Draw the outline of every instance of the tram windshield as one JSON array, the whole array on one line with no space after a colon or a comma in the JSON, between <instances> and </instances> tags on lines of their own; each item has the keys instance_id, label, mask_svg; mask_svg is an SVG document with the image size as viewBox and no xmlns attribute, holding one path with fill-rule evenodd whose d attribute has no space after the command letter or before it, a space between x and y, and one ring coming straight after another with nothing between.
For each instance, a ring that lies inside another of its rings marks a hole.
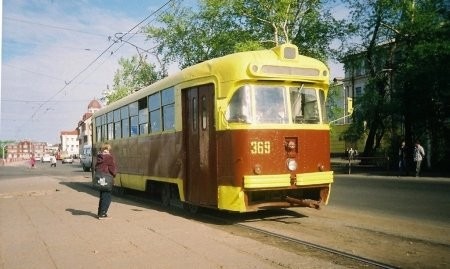
<instances>
[{"instance_id":1,"label":"tram windshield","mask_svg":"<svg viewBox=\"0 0 450 269\"><path fill-rule=\"evenodd\" d=\"M289 87L273 85L246 85L238 89L234 94L231 99L226 112L226 118L229 122L233 122L259 124L285 124L289 123L306 124L318 124L322 122L320 115L325 113L320 113L320 109L324 110L324 96L323 92L313 88L306 88L302 86L294 87Z\"/></svg>"}]
</instances>

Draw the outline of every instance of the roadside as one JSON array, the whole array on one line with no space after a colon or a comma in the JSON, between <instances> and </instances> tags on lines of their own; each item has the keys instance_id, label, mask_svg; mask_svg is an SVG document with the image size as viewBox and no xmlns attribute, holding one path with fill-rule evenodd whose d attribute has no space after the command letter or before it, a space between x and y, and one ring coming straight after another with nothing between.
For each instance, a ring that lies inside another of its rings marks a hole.
<instances>
[{"instance_id":1,"label":"roadside","mask_svg":"<svg viewBox=\"0 0 450 269\"><path fill-rule=\"evenodd\" d=\"M335 175L347 175L372 176L397 177L399 172L384 165L379 166L375 165L361 165L359 160L353 160L349 168L349 162L347 159L337 158L331 158L331 168L334 172ZM418 180L450 180L450 176L443 173L431 171L425 167L422 172L420 177L413 177L413 171L410 170L409 175L405 176L400 176L400 178L404 178Z\"/></svg>"}]
</instances>

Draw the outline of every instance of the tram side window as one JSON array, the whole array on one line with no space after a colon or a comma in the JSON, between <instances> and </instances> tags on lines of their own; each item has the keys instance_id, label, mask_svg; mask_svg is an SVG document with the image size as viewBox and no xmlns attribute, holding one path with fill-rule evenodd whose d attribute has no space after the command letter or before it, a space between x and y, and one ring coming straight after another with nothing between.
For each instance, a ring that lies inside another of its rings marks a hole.
<instances>
[{"instance_id":1,"label":"tram side window","mask_svg":"<svg viewBox=\"0 0 450 269\"><path fill-rule=\"evenodd\" d=\"M243 86L238 89L233 95L227 108L225 116L227 121L231 122L244 123L252 123L252 117L251 110L252 112L251 94L251 90L249 86Z\"/></svg>"},{"instance_id":2,"label":"tram side window","mask_svg":"<svg viewBox=\"0 0 450 269\"><path fill-rule=\"evenodd\" d=\"M101 142L102 141L102 137L101 126L97 126L96 129L96 140L97 142Z\"/></svg>"},{"instance_id":3,"label":"tram side window","mask_svg":"<svg viewBox=\"0 0 450 269\"><path fill-rule=\"evenodd\" d=\"M100 142L101 140L101 119L102 118L98 117L94 119L95 125L95 127L93 131L95 131L95 138L96 138L95 142Z\"/></svg>"},{"instance_id":4,"label":"tram side window","mask_svg":"<svg viewBox=\"0 0 450 269\"><path fill-rule=\"evenodd\" d=\"M163 90L161 93L161 100L163 116L163 130L171 130L175 128L175 108L174 87Z\"/></svg>"},{"instance_id":5,"label":"tram side window","mask_svg":"<svg viewBox=\"0 0 450 269\"><path fill-rule=\"evenodd\" d=\"M148 132L147 125L148 127L148 115L147 102L147 98L143 98L138 101L138 110L139 110L138 114L139 120L138 118L139 130L139 134L147 134Z\"/></svg>"},{"instance_id":6,"label":"tram side window","mask_svg":"<svg viewBox=\"0 0 450 269\"><path fill-rule=\"evenodd\" d=\"M130 135L131 137L139 135L138 134L138 102L134 102L129 105L130 123Z\"/></svg>"},{"instance_id":7,"label":"tram side window","mask_svg":"<svg viewBox=\"0 0 450 269\"><path fill-rule=\"evenodd\" d=\"M105 124L103 125L102 126L102 133L101 131L102 135L102 141L108 140L107 139L107 125Z\"/></svg>"},{"instance_id":8,"label":"tram side window","mask_svg":"<svg viewBox=\"0 0 450 269\"><path fill-rule=\"evenodd\" d=\"M125 107L120 108L120 111L122 123L122 138L124 138L129 137L130 133L129 114L128 106L123 106Z\"/></svg>"},{"instance_id":9,"label":"tram side window","mask_svg":"<svg viewBox=\"0 0 450 269\"><path fill-rule=\"evenodd\" d=\"M121 124L120 109L115 109L113 113L114 113L114 135L115 139L117 139L121 138Z\"/></svg>"},{"instance_id":10,"label":"tram side window","mask_svg":"<svg viewBox=\"0 0 450 269\"><path fill-rule=\"evenodd\" d=\"M109 112L108 114L107 112L107 126L108 130L107 137L108 140L114 139L114 131L113 116L113 112Z\"/></svg>"},{"instance_id":11,"label":"tram side window","mask_svg":"<svg viewBox=\"0 0 450 269\"><path fill-rule=\"evenodd\" d=\"M320 109L318 102L317 90L308 88L298 87L290 87L290 96L292 112L293 122L298 123L315 124L320 123L319 109Z\"/></svg>"},{"instance_id":12,"label":"tram side window","mask_svg":"<svg viewBox=\"0 0 450 269\"><path fill-rule=\"evenodd\" d=\"M160 92L158 92L154 94L149 96L148 100L149 112L149 133L161 131L161 103Z\"/></svg>"},{"instance_id":13,"label":"tram side window","mask_svg":"<svg viewBox=\"0 0 450 269\"><path fill-rule=\"evenodd\" d=\"M101 116L101 132L102 136L101 140L103 141L107 140L107 121L106 114L105 114Z\"/></svg>"},{"instance_id":14,"label":"tram side window","mask_svg":"<svg viewBox=\"0 0 450 269\"><path fill-rule=\"evenodd\" d=\"M319 92L320 108L322 116L322 121L328 123L328 117L326 111L326 106L325 99L326 101L325 94L325 93L323 89L320 89Z\"/></svg>"}]
</instances>

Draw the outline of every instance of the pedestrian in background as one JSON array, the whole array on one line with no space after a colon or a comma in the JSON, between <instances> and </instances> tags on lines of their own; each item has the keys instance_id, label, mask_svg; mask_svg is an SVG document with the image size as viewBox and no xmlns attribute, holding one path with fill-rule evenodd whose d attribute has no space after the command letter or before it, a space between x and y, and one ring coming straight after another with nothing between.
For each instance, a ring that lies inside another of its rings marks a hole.
<instances>
[{"instance_id":1,"label":"pedestrian in background","mask_svg":"<svg viewBox=\"0 0 450 269\"><path fill-rule=\"evenodd\" d=\"M398 152L399 162L399 164L398 177L402 175L406 175L408 174L407 170L406 157L406 146L404 141L402 141L401 145Z\"/></svg>"},{"instance_id":2,"label":"pedestrian in background","mask_svg":"<svg viewBox=\"0 0 450 269\"><path fill-rule=\"evenodd\" d=\"M97 171L111 175L113 177L115 177L117 169L113 155L110 153L111 149L111 145L107 143L104 143L101 148L100 152L97 156L97 161L95 167L95 171ZM108 218L107 212L111 203L111 191L99 191L100 195L99 194L98 217L100 219L104 219Z\"/></svg>"},{"instance_id":3,"label":"pedestrian in background","mask_svg":"<svg viewBox=\"0 0 450 269\"><path fill-rule=\"evenodd\" d=\"M56 157L54 156L52 156L50 157L51 161L51 167L56 167L56 162L57 164Z\"/></svg>"},{"instance_id":4,"label":"pedestrian in background","mask_svg":"<svg viewBox=\"0 0 450 269\"><path fill-rule=\"evenodd\" d=\"M30 162L31 168L35 168L35 164L36 162L34 154L32 154L30 158Z\"/></svg>"},{"instance_id":5,"label":"pedestrian in background","mask_svg":"<svg viewBox=\"0 0 450 269\"><path fill-rule=\"evenodd\" d=\"M414 176L418 177L420 176L421 164L422 161L425 155L425 153L424 149L420 144L418 140L416 140L415 145L414 152L414 156L413 156L415 164L416 164L416 175Z\"/></svg>"}]
</instances>

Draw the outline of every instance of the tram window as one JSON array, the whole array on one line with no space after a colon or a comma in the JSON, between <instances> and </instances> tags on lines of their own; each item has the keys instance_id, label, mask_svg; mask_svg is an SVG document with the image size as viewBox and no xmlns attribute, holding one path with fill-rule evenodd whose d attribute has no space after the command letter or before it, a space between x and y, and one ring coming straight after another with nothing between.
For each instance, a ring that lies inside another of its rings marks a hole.
<instances>
[{"instance_id":1,"label":"tram window","mask_svg":"<svg viewBox=\"0 0 450 269\"><path fill-rule=\"evenodd\" d=\"M146 109L147 107L147 98L145 97L146 98L142 98L138 100L138 108L139 110Z\"/></svg>"},{"instance_id":2,"label":"tram window","mask_svg":"<svg viewBox=\"0 0 450 269\"><path fill-rule=\"evenodd\" d=\"M138 102L134 102L130 104L129 105L129 114L130 116L134 116L138 115Z\"/></svg>"},{"instance_id":3,"label":"tram window","mask_svg":"<svg viewBox=\"0 0 450 269\"><path fill-rule=\"evenodd\" d=\"M139 126L139 134L145 134L149 131L147 130L148 116L148 109L146 108L139 110L139 122L138 120Z\"/></svg>"},{"instance_id":4,"label":"tram window","mask_svg":"<svg viewBox=\"0 0 450 269\"><path fill-rule=\"evenodd\" d=\"M138 116L134 116L130 117L130 136L137 136L138 134Z\"/></svg>"},{"instance_id":5,"label":"tram window","mask_svg":"<svg viewBox=\"0 0 450 269\"><path fill-rule=\"evenodd\" d=\"M130 129L129 118L125 118L127 119L122 120L122 138L124 138L129 137L130 133Z\"/></svg>"},{"instance_id":6,"label":"tram window","mask_svg":"<svg viewBox=\"0 0 450 269\"><path fill-rule=\"evenodd\" d=\"M202 96L201 108L202 118L202 129L205 130L207 129L207 108L206 97L204 96Z\"/></svg>"},{"instance_id":7,"label":"tram window","mask_svg":"<svg viewBox=\"0 0 450 269\"><path fill-rule=\"evenodd\" d=\"M101 131L102 136L101 140L103 141L108 140L107 137L107 125L105 124L101 126L102 130L102 133Z\"/></svg>"},{"instance_id":8,"label":"tram window","mask_svg":"<svg viewBox=\"0 0 450 269\"><path fill-rule=\"evenodd\" d=\"M127 106L125 106L120 109L120 111L122 124L121 125L122 133L121 137L124 138L129 137L130 133L129 114L129 107Z\"/></svg>"},{"instance_id":9,"label":"tram window","mask_svg":"<svg viewBox=\"0 0 450 269\"><path fill-rule=\"evenodd\" d=\"M226 114L226 118L229 122L233 122L248 123L252 122L252 118L251 113L252 109L251 96L251 90L249 86L243 86L236 91L233 95L227 108Z\"/></svg>"},{"instance_id":10,"label":"tram window","mask_svg":"<svg viewBox=\"0 0 450 269\"><path fill-rule=\"evenodd\" d=\"M96 141L98 142L102 141L102 137L101 126L98 126L96 129L96 139L97 137Z\"/></svg>"},{"instance_id":11,"label":"tram window","mask_svg":"<svg viewBox=\"0 0 450 269\"><path fill-rule=\"evenodd\" d=\"M163 120L163 130L170 130L175 128L175 122L174 101L175 103L174 96L174 87L163 90L161 93L161 100L162 108L163 116L162 114Z\"/></svg>"},{"instance_id":12,"label":"tram window","mask_svg":"<svg viewBox=\"0 0 450 269\"><path fill-rule=\"evenodd\" d=\"M170 130L175 128L174 115L174 104L169 104L171 105L165 105L163 108L163 122L164 130Z\"/></svg>"},{"instance_id":13,"label":"tram window","mask_svg":"<svg viewBox=\"0 0 450 269\"><path fill-rule=\"evenodd\" d=\"M112 123L108 123L107 127L108 131L107 140L111 140L114 139L114 124Z\"/></svg>"},{"instance_id":14,"label":"tram window","mask_svg":"<svg viewBox=\"0 0 450 269\"><path fill-rule=\"evenodd\" d=\"M162 104L163 106L166 105L174 103L174 87L163 90L161 96Z\"/></svg>"},{"instance_id":15,"label":"tram window","mask_svg":"<svg viewBox=\"0 0 450 269\"><path fill-rule=\"evenodd\" d=\"M119 119L119 121L114 123L114 127L115 139L117 139L121 138L121 122Z\"/></svg>"},{"instance_id":16,"label":"tram window","mask_svg":"<svg viewBox=\"0 0 450 269\"><path fill-rule=\"evenodd\" d=\"M148 131L148 124L146 123L142 124L139 124L139 134L146 134Z\"/></svg>"},{"instance_id":17,"label":"tram window","mask_svg":"<svg viewBox=\"0 0 450 269\"><path fill-rule=\"evenodd\" d=\"M197 99L195 96L192 100L192 114L193 112L192 119L193 127L193 131L195 131L197 130L198 122L197 124L198 112Z\"/></svg>"},{"instance_id":18,"label":"tram window","mask_svg":"<svg viewBox=\"0 0 450 269\"><path fill-rule=\"evenodd\" d=\"M326 111L325 97L325 93L322 89L320 90L319 91L320 107L322 114L322 118L323 122L324 122L328 123L328 119Z\"/></svg>"},{"instance_id":19,"label":"tram window","mask_svg":"<svg viewBox=\"0 0 450 269\"><path fill-rule=\"evenodd\" d=\"M129 113L128 106L124 106L120 108L121 119L124 120L122 119L127 119L129 117Z\"/></svg>"},{"instance_id":20,"label":"tram window","mask_svg":"<svg viewBox=\"0 0 450 269\"><path fill-rule=\"evenodd\" d=\"M112 123L113 121L113 112L108 112L107 115L107 123Z\"/></svg>"},{"instance_id":21,"label":"tram window","mask_svg":"<svg viewBox=\"0 0 450 269\"><path fill-rule=\"evenodd\" d=\"M120 109L116 109L115 111L114 109L114 122L117 122L121 120L120 113Z\"/></svg>"},{"instance_id":22,"label":"tram window","mask_svg":"<svg viewBox=\"0 0 450 269\"><path fill-rule=\"evenodd\" d=\"M149 118L150 124L150 132L156 132L161 131L161 114L160 109L158 109L153 111L152 111L148 114L150 114Z\"/></svg>"},{"instance_id":23,"label":"tram window","mask_svg":"<svg viewBox=\"0 0 450 269\"><path fill-rule=\"evenodd\" d=\"M149 95L148 102L148 107L150 111L152 111L161 107L161 104L160 93L158 92L154 94L150 96Z\"/></svg>"},{"instance_id":24,"label":"tram window","mask_svg":"<svg viewBox=\"0 0 450 269\"><path fill-rule=\"evenodd\" d=\"M288 123L288 117L286 101L284 87L264 86L256 86L254 91L255 93L255 118L256 122L261 123Z\"/></svg>"},{"instance_id":25,"label":"tram window","mask_svg":"<svg viewBox=\"0 0 450 269\"><path fill-rule=\"evenodd\" d=\"M105 115L104 113L101 117L101 124L103 125L107 123L106 113Z\"/></svg>"},{"instance_id":26,"label":"tram window","mask_svg":"<svg viewBox=\"0 0 450 269\"><path fill-rule=\"evenodd\" d=\"M296 123L300 123L313 124L320 123L319 108L320 108L318 103L317 90L308 88L298 87L290 87L290 95L292 112L293 122Z\"/></svg>"}]
</instances>

